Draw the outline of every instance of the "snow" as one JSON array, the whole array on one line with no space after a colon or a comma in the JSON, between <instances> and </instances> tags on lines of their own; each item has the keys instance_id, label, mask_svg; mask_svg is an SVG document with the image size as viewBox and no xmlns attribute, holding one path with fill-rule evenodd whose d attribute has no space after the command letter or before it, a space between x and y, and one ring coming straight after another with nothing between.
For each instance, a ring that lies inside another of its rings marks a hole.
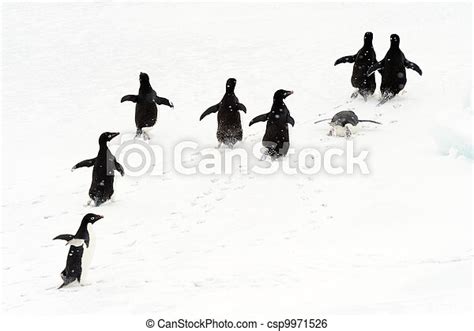
<instances>
[{"instance_id":1,"label":"snow","mask_svg":"<svg viewBox=\"0 0 474 331\"><path fill-rule=\"evenodd\" d=\"M3 5L2 176L2 310L8 314L137 313L148 311L163 314L191 312L198 317L229 312L245 317L260 313L306 314L322 311L335 314L468 312L471 308L472 208L471 5L461 4L333 4L7 4ZM358 150L368 150L370 175L286 174L261 175L236 171L229 175L181 175L172 169L171 150L184 139L199 143L200 148L215 147L216 114L199 121L200 113L221 99L229 76L237 79L236 94L248 110L243 116L244 140L238 147L251 151L264 135L264 123L248 127L251 118L269 111L275 89L295 90L285 101L296 123L290 130L292 147L345 148L346 139L327 136L329 125L312 123L346 109L354 110L360 118L381 121L381 126L365 123L351 139ZM175 109L161 106L158 123L150 132L152 146L159 144L165 152L164 176L117 177L113 201L97 208L85 206L92 169L69 170L76 162L96 156L100 132L119 131L123 136L134 134L134 105L120 102L121 96L138 92L138 72L148 72L154 90L174 103ZM378 60L388 51L390 33L398 33L404 54L423 69L423 77L408 69L406 90L381 107L377 107L380 91L366 102L361 98L351 101L350 64L332 66L337 57L353 54L362 46L365 31L372 31ZM61 233L74 233L87 211L106 216L95 225L97 243L87 286L57 290L68 249L51 238Z\"/></svg>"}]
</instances>

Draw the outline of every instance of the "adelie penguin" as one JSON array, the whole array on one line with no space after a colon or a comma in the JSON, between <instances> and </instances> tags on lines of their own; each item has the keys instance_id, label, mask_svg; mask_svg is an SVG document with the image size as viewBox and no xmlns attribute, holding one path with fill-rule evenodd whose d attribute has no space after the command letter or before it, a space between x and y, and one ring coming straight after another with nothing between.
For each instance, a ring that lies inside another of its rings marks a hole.
<instances>
[{"instance_id":1,"label":"adelie penguin","mask_svg":"<svg viewBox=\"0 0 474 331\"><path fill-rule=\"evenodd\" d=\"M235 94L236 79L232 78L229 78L226 83L226 91L221 101L217 104L210 107L205 111L204 111L200 117L200 121L209 114L217 112L217 116L218 126L216 135L219 143L218 148L223 144L229 147L233 147L237 142L242 140L243 131L241 124L241 120L239 111L246 113L246 107L241 103L239 101Z\"/></svg>"},{"instance_id":2,"label":"adelie penguin","mask_svg":"<svg viewBox=\"0 0 474 331\"><path fill-rule=\"evenodd\" d=\"M357 115L352 111L346 110L348 111L342 111L337 113L330 119L329 118L316 121L315 124L326 121L330 120L329 124L331 128L328 135L331 136L344 136L348 138L350 137L359 123L364 122L368 122L378 124L382 124L376 121L370 120L363 120L359 119Z\"/></svg>"},{"instance_id":3,"label":"adelie penguin","mask_svg":"<svg viewBox=\"0 0 474 331\"><path fill-rule=\"evenodd\" d=\"M78 229L75 235L69 234L62 234L57 236L52 240L65 240L67 246L70 246L67 258L65 269L61 273L61 277L64 283L58 288L60 289L76 281L80 284L84 284L95 247L95 238L92 227L98 220L103 218L103 216L90 213L84 216Z\"/></svg>"},{"instance_id":4,"label":"adelie penguin","mask_svg":"<svg viewBox=\"0 0 474 331\"><path fill-rule=\"evenodd\" d=\"M154 126L157 120L157 113L158 115L157 105L165 105L174 109L174 105L168 99L160 97L157 94L150 84L149 76L145 73L140 73L139 78L140 86L138 95L125 95L121 100L121 104L125 101L130 101L136 103L135 111L136 137L142 136L146 140L150 139L147 133L142 128Z\"/></svg>"},{"instance_id":5,"label":"adelie penguin","mask_svg":"<svg viewBox=\"0 0 474 331\"><path fill-rule=\"evenodd\" d=\"M381 70L382 78L381 86L382 98L378 105L383 104L392 98L404 89L407 81L406 74L406 68L414 70L421 76L422 72L418 65L406 59L404 54L400 49L400 37L396 34L392 34L390 38L390 48L383 59L370 67L368 71L368 75L372 75L377 70Z\"/></svg>"},{"instance_id":6,"label":"adelie penguin","mask_svg":"<svg viewBox=\"0 0 474 331\"><path fill-rule=\"evenodd\" d=\"M98 206L110 199L114 192L113 186L114 182L114 171L118 171L123 177L124 173L124 170L121 164L116 159L107 146L107 142L108 142L120 133L106 132L100 135L99 140L99 152L95 158L85 160L75 165L71 170L72 171L81 167L89 167L93 166L92 181L89 191L89 196L96 206Z\"/></svg>"},{"instance_id":7,"label":"adelie penguin","mask_svg":"<svg viewBox=\"0 0 474 331\"><path fill-rule=\"evenodd\" d=\"M377 62L375 52L372 44L373 36L372 32L366 32L364 36L364 46L354 55L345 56L340 58L335 62L335 66L341 63L354 63L351 80L352 86L358 89L350 96L355 99L359 93L366 101L368 96L372 95L376 88L375 75L369 76L368 77L367 72L370 67Z\"/></svg>"},{"instance_id":8,"label":"adelie penguin","mask_svg":"<svg viewBox=\"0 0 474 331\"><path fill-rule=\"evenodd\" d=\"M295 122L283 100L294 92L280 89L274 93L273 102L270 113L260 115L251 120L249 126L253 125L254 123L267 121L266 130L262 142L262 143L266 150L263 155L269 155L274 159L287 154L290 145L288 124L294 126Z\"/></svg>"}]
</instances>

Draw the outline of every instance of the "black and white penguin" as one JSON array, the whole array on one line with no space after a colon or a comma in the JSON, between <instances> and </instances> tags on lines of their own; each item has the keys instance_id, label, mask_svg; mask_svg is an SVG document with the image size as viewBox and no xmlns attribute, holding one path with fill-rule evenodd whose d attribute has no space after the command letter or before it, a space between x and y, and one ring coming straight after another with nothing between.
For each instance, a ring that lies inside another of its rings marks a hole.
<instances>
[{"instance_id":1,"label":"black and white penguin","mask_svg":"<svg viewBox=\"0 0 474 331\"><path fill-rule=\"evenodd\" d=\"M332 127L328 135L331 136L343 136L350 137L355 130L358 124L362 122L368 122L378 124L382 124L376 121L370 120L363 120L359 119L357 115L353 111L348 110L342 111L337 113L330 119L329 118L316 121L315 124L321 122L330 120L329 124Z\"/></svg>"},{"instance_id":2,"label":"black and white penguin","mask_svg":"<svg viewBox=\"0 0 474 331\"><path fill-rule=\"evenodd\" d=\"M232 78L229 78L226 83L226 92L219 103L208 108L200 117L200 121L209 114L217 112L217 116L218 126L216 135L219 143L218 147L220 147L222 143L230 147L233 147L235 143L242 140L243 133L239 111L246 113L246 107L241 103L239 101L235 94L236 79Z\"/></svg>"},{"instance_id":3,"label":"black and white penguin","mask_svg":"<svg viewBox=\"0 0 474 331\"><path fill-rule=\"evenodd\" d=\"M142 137L146 140L150 139L147 133L143 131L143 128L154 126L156 122L158 113L156 104L161 105L165 105L174 108L174 105L167 99L158 96L151 86L149 76L145 73L140 73L139 78L140 83L139 94L137 95L125 95L121 100L121 104L125 101L130 101L136 103L135 114L135 121L137 129L136 137L144 136Z\"/></svg>"},{"instance_id":4,"label":"black and white penguin","mask_svg":"<svg viewBox=\"0 0 474 331\"><path fill-rule=\"evenodd\" d=\"M118 171L124 177L124 170L121 164L116 159L107 146L107 142L108 142L120 133L106 132L99 137L99 152L95 158L85 160L75 165L71 170L72 171L81 167L89 167L93 166L92 181L89 192L89 196L96 206L98 206L110 199L114 192L113 186L114 180L114 170Z\"/></svg>"},{"instance_id":5,"label":"black and white penguin","mask_svg":"<svg viewBox=\"0 0 474 331\"><path fill-rule=\"evenodd\" d=\"M61 273L61 277L64 283L58 288L60 289L76 281L80 284L84 284L93 254L95 246L95 237L92 229L95 222L103 218L103 216L90 213L84 216L78 229L75 235L67 234L62 234L57 236L52 240L65 240L67 246L70 246L65 268Z\"/></svg>"},{"instance_id":6,"label":"black and white penguin","mask_svg":"<svg viewBox=\"0 0 474 331\"><path fill-rule=\"evenodd\" d=\"M280 89L274 93L272 108L270 112L265 114L260 115L251 120L249 127L255 123L265 121L267 122L265 134L262 140L262 143L266 150L263 155L269 155L274 159L287 154L290 145L288 124L294 126L295 122L283 100L294 92Z\"/></svg>"},{"instance_id":7,"label":"black and white penguin","mask_svg":"<svg viewBox=\"0 0 474 331\"><path fill-rule=\"evenodd\" d=\"M390 38L391 46L383 59L370 67L368 71L368 75L372 75L377 70L381 70L382 78L381 86L382 98L378 105L383 104L399 93L405 86L407 81L405 68L411 69L417 72L421 77L422 71L417 64L411 62L406 59L404 53L399 49L400 39L397 34L392 34Z\"/></svg>"},{"instance_id":8,"label":"black and white penguin","mask_svg":"<svg viewBox=\"0 0 474 331\"><path fill-rule=\"evenodd\" d=\"M335 62L335 66L341 63L354 63L351 80L352 86L358 89L350 96L355 99L359 93L366 101L368 96L372 95L376 88L375 75L368 76L367 72L370 67L377 62L374 48L372 44L373 36L372 32L366 32L364 36L364 46L354 55L345 56L340 58Z\"/></svg>"}]
</instances>

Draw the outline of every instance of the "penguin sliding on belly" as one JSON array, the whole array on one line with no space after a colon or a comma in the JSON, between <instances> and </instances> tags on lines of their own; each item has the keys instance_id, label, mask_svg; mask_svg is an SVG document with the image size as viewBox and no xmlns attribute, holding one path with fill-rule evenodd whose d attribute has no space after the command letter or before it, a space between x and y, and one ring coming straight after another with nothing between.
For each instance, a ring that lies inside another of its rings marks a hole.
<instances>
[{"instance_id":1,"label":"penguin sliding on belly","mask_svg":"<svg viewBox=\"0 0 474 331\"><path fill-rule=\"evenodd\" d=\"M399 49L400 40L399 36L393 33L390 38L391 45L390 48L383 59L370 67L367 74L370 76L377 70L381 70L382 78L381 86L382 98L378 106L379 106L391 99L401 91L405 86L407 81L405 68L411 69L417 72L421 77L422 71L417 64L411 62L406 59L404 53Z\"/></svg>"},{"instance_id":2,"label":"penguin sliding on belly","mask_svg":"<svg viewBox=\"0 0 474 331\"><path fill-rule=\"evenodd\" d=\"M100 148L97 157L80 162L73 167L71 171L81 167L89 167L93 166L92 181L89 192L89 196L96 206L98 206L110 199L114 192L113 186L114 182L114 170L118 171L124 177L124 170L121 164L116 159L107 146L107 142L116 137L119 133L106 132L101 134L99 141Z\"/></svg>"},{"instance_id":3,"label":"penguin sliding on belly","mask_svg":"<svg viewBox=\"0 0 474 331\"><path fill-rule=\"evenodd\" d=\"M58 235L52 240L65 240L67 246L70 246L67 258L65 269L61 273L61 277L64 283L58 288L60 289L76 281L80 284L84 284L95 247L95 237L92 228L94 223L103 217L103 216L90 213L84 216L78 229L75 235L67 234Z\"/></svg>"},{"instance_id":4,"label":"penguin sliding on belly","mask_svg":"<svg viewBox=\"0 0 474 331\"><path fill-rule=\"evenodd\" d=\"M266 150L263 155L270 155L274 159L284 156L288 153L290 140L289 139L289 133L288 124L294 126L295 122L283 100L294 92L280 89L274 93L273 102L271 110L269 113L260 115L251 120L249 126L253 125L254 123L267 121L265 134L262 140L262 143Z\"/></svg>"},{"instance_id":5,"label":"penguin sliding on belly","mask_svg":"<svg viewBox=\"0 0 474 331\"><path fill-rule=\"evenodd\" d=\"M376 56L373 45L372 44L373 36L372 32L366 32L364 36L364 46L354 55L344 56L335 61L335 66L341 63L354 63L351 80L352 86L358 90L352 94L351 98L356 98L359 93L365 100L374 93L376 86L375 75L368 76L367 71L373 64L377 63Z\"/></svg>"},{"instance_id":6,"label":"penguin sliding on belly","mask_svg":"<svg viewBox=\"0 0 474 331\"><path fill-rule=\"evenodd\" d=\"M158 96L151 86L148 75L145 73L140 73L139 79L140 81L139 95L125 95L121 100L121 104L125 101L130 101L136 103L135 112L135 121L137 129L136 134L137 138L141 136L146 140L150 139L147 133L143 131L143 128L154 126L157 120L158 111L156 104L161 105L165 105L174 109L174 105L167 99Z\"/></svg>"},{"instance_id":7,"label":"penguin sliding on belly","mask_svg":"<svg viewBox=\"0 0 474 331\"><path fill-rule=\"evenodd\" d=\"M330 120L331 129L328 135L331 136L344 136L348 138L350 137L359 123L364 122L368 122L378 124L382 123L371 120L363 120L359 119L357 115L352 111L346 110L348 111L343 111L339 112L332 117L332 119L324 119L314 122L315 124L326 121Z\"/></svg>"},{"instance_id":8,"label":"penguin sliding on belly","mask_svg":"<svg viewBox=\"0 0 474 331\"><path fill-rule=\"evenodd\" d=\"M246 113L246 107L241 103L239 101L234 92L236 84L236 79L232 78L229 78L226 83L226 92L221 101L217 104L208 108L200 117L200 121L209 114L217 112L218 127L216 136L219 143L218 147L220 147L222 143L229 147L233 147L237 142L242 140L243 132L241 124L241 120L239 111Z\"/></svg>"}]
</instances>

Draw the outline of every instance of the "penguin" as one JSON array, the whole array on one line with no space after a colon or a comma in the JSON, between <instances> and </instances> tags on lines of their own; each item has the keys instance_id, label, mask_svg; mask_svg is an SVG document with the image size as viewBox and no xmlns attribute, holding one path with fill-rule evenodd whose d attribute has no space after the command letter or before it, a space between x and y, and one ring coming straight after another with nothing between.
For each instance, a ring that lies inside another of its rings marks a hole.
<instances>
[{"instance_id":1,"label":"penguin","mask_svg":"<svg viewBox=\"0 0 474 331\"><path fill-rule=\"evenodd\" d=\"M116 159L107 146L107 142L108 142L119 134L118 132L103 132L99 138L99 152L95 158L85 160L76 164L71 170L72 171L81 167L89 167L93 166L92 181L89 191L89 196L96 206L98 206L110 199L114 192L113 186L114 180L114 170L118 171L124 177L124 170L121 164Z\"/></svg>"},{"instance_id":2,"label":"penguin","mask_svg":"<svg viewBox=\"0 0 474 331\"><path fill-rule=\"evenodd\" d=\"M345 136L349 138L355 130L354 130L357 125L362 122L368 122L378 124L382 124L376 121L370 120L363 120L359 119L357 115L353 111L347 110L345 111L341 111L336 114L330 119L329 118L320 120L313 122L316 124L321 122L330 120L330 125L332 127L328 135L331 136Z\"/></svg>"},{"instance_id":3,"label":"penguin","mask_svg":"<svg viewBox=\"0 0 474 331\"><path fill-rule=\"evenodd\" d=\"M200 117L200 121L209 114L217 112L217 116L218 126L216 135L219 144L218 148L223 144L232 148L237 142L242 140L243 133L239 111L246 113L246 107L241 103L239 101L235 94L236 78L229 78L226 83L226 92L219 103L210 107L205 111L204 111Z\"/></svg>"},{"instance_id":4,"label":"penguin","mask_svg":"<svg viewBox=\"0 0 474 331\"><path fill-rule=\"evenodd\" d=\"M135 121L137 129L136 134L136 138L142 136L146 140L150 139L149 135L142 129L146 127L151 127L155 125L157 118L157 108L156 104L161 105L165 105L174 109L174 104L165 98L159 97L150 84L149 76L145 73L141 72L139 76L140 86L138 95L126 95L121 99L121 103L128 101L136 103L135 112Z\"/></svg>"},{"instance_id":5,"label":"penguin","mask_svg":"<svg viewBox=\"0 0 474 331\"><path fill-rule=\"evenodd\" d=\"M295 92L281 89L274 92L273 102L270 113L260 115L251 120L249 126L253 125L254 123L266 121L266 130L262 142L262 143L266 150L263 155L270 155L274 159L286 155L289 149L290 140L289 139L288 123L294 126L295 122L283 100Z\"/></svg>"},{"instance_id":6,"label":"penguin","mask_svg":"<svg viewBox=\"0 0 474 331\"><path fill-rule=\"evenodd\" d=\"M354 63L351 80L352 86L357 89L351 96L351 98L356 98L359 94L367 101L368 96L372 95L376 88L375 75L368 76L367 74L368 68L377 63L376 56L373 45L372 46L373 36L372 32L366 32L364 36L364 43L362 48L354 55L345 56L338 59L334 64L335 66L341 63Z\"/></svg>"},{"instance_id":7,"label":"penguin","mask_svg":"<svg viewBox=\"0 0 474 331\"><path fill-rule=\"evenodd\" d=\"M422 71L418 65L406 59L404 53L399 49L400 41L400 37L396 34L392 34L390 38L391 45L384 58L370 67L367 74L370 76L377 70L382 70L382 79L381 86L382 98L378 106L379 106L391 99L401 91L405 86L407 81L405 68L411 69L417 72L421 77Z\"/></svg>"},{"instance_id":8,"label":"penguin","mask_svg":"<svg viewBox=\"0 0 474 331\"><path fill-rule=\"evenodd\" d=\"M60 273L63 283L58 289L60 289L76 281L77 280L79 284L84 284L93 254L95 246L95 237L92 230L93 224L104 217L103 216L90 213L84 216L78 229L75 235L67 234L63 234L56 236L53 240L66 240L66 246L70 246L68 254L65 269Z\"/></svg>"}]
</instances>

